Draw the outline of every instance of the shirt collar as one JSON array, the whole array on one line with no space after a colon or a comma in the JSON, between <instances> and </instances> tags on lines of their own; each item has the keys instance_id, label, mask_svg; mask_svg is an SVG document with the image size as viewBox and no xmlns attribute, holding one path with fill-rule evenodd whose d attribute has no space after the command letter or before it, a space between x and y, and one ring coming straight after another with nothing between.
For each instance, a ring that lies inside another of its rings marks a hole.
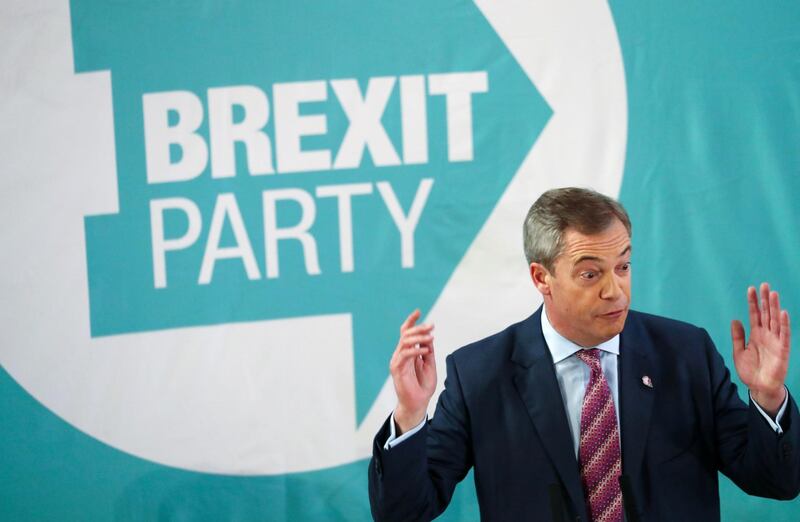
<instances>
[{"instance_id":1,"label":"shirt collar","mask_svg":"<svg viewBox=\"0 0 800 522\"><path fill-rule=\"evenodd\" d=\"M543 335L554 362L556 364L568 358L580 350L584 348L567 339L557 332L551 324L547 315L546 310L543 305L541 316L541 323ZM600 344L596 348L613 354L619 356L619 333L616 336Z\"/></svg>"}]
</instances>

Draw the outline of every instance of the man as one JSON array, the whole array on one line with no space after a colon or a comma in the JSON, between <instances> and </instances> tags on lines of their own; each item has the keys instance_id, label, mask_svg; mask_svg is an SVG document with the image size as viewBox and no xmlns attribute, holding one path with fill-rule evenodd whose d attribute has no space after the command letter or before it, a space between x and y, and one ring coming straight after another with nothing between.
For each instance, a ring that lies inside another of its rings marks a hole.
<instances>
[{"instance_id":1,"label":"man","mask_svg":"<svg viewBox=\"0 0 800 522\"><path fill-rule=\"evenodd\" d=\"M446 508L455 486L472 467L483 520L546 520L613 521L632 520L701 521L719 520L718 469L749 494L781 499L793 499L800 490L800 430L797 406L784 385L789 360L790 330L788 313L780 308L779 295L762 283L759 302L755 287L748 289L750 336L747 344L742 323L731 322L734 362L739 376L750 392L749 407L740 400L728 371L705 330L680 322L630 310L631 226L627 213L616 201L589 190L570 188L547 191L532 205L524 225L525 250L532 280L545 302L532 316L490 337L457 350L447 358L447 379L432 421L424 420L436 382L432 325L417 325L418 310L405 321L390 369L398 399L396 409L376 437L369 475L371 510L376 520L431 520Z\"/></svg>"}]
</instances>

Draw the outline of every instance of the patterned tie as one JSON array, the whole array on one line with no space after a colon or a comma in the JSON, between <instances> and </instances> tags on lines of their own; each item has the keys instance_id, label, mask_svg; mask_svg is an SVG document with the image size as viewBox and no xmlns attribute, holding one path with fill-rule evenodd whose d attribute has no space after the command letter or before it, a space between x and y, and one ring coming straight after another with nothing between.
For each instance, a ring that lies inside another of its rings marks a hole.
<instances>
[{"instance_id":1,"label":"patterned tie","mask_svg":"<svg viewBox=\"0 0 800 522\"><path fill-rule=\"evenodd\" d=\"M590 516L591 522L622 522L623 509L619 478L621 471L620 441L615 407L608 383L602 371L597 348L577 352L577 356L588 365L591 371L590 379L586 389L581 415L579 451L579 460L581 476Z\"/></svg>"}]
</instances>

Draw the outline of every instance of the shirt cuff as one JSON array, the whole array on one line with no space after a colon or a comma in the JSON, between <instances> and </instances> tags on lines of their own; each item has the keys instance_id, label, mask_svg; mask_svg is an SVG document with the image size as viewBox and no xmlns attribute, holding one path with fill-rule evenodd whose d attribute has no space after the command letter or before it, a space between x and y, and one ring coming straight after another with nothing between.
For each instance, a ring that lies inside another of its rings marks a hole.
<instances>
[{"instance_id":1,"label":"shirt cuff","mask_svg":"<svg viewBox=\"0 0 800 522\"><path fill-rule=\"evenodd\" d=\"M427 414L425 417L417 426L397 437L394 418L394 414L393 412L389 420L390 424L390 434L384 446L384 450L388 450L414 435L416 433L424 426L427 421Z\"/></svg>"},{"instance_id":2,"label":"shirt cuff","mask_svg":"<svg viewBox=\"0 0 800 522\"><path fill-rule=\"evenodd\" d=\"M780 421L784 414L788 403L789 394L788 389L784 386L786 393L785 398L774 420L768 415L752 397L750 393L750 399L757 409L777 434L783 434L783 430L780 425Z\"/></svg>"}]
</instances>

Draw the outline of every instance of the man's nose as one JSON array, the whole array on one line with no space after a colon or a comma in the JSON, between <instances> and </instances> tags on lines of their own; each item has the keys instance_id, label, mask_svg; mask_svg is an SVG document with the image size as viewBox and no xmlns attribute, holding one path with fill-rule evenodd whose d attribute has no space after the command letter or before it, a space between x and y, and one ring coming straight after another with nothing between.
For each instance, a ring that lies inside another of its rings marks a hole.
<instances>
[{"instance_id":1,"label":"man's nose","mask_svg":"<svg viewBox=\"0 0 800 522\"><path fill-rule=\"evenodd\" d=\"M614 300L618 298L622 292L622 287L617 275L612 273L613 274L607 274L604 282L601 288L601 298L609 300Z\"/></svg>"}]
</instances>

